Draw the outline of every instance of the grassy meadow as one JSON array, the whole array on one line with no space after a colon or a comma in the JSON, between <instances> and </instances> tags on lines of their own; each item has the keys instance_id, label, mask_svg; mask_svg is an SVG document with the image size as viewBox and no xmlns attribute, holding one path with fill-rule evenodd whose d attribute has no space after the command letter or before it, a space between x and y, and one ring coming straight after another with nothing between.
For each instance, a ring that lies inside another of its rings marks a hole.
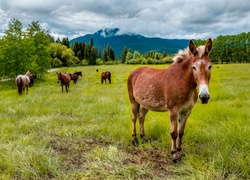
<instances>
[{"instance_id":1,"label":"grassy meadow","mask_svg":"<svg viewBox=\"0 0 250 180\"><path fill-rule=\"evenodd\" d=\"M169 121L168 112L162 113L150 111L146 116L145 127L145 132L149 141L137 147L133 147L131 134L132 130L130 104L128 99L126 82L129 74L140 65L90 66L86 67L64 68L51 72L42 79L37 79L33 87L29 88L29 93L19 96L14 81L8 81L0 82L0 166L0 179L112 179L166 179L195 180L250 179L250 92L250 64L225 64L221 65L213 64L210 92L211 98L208 104L203 105L198 101L193 109L192 113L187 122L183 142L183 149L186 154L181 164L173 164L169 156L171 145L171 140L169 132ZM61 87L57 82L56 72L62 71L71 72L82 71L83 75L76 84L71 82L69 92L61 93ZM112 84L101 84L100 73L108 69L112 74ZM155 68L163 68L167 65L156 65ZM95 72L98 67L99 72Z\"/></svg>"}]
</instances>

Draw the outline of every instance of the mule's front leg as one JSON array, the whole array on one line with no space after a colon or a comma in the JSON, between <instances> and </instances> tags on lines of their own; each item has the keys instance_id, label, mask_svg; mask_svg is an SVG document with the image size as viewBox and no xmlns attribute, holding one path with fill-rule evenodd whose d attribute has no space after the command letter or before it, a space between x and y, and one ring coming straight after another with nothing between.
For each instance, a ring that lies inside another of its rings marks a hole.
<instances>
[{"instance_id":1,"label":"mule's front leg","mask_svg":"<svg viewBox=\"0 0 250 180\"><path fill-rule=\"evenodd\" d=\"M177 128L177 123L178 115L177 111L173 110L171 110L170 113L170 132L172 140L171 155L172 153L173 162L175 163L179 163L181 162L181 158L178 154L177 149L177 135L178 137Z\"/></svg>"},{"instance_id":2,"label":"mule's front leg","mask_svg":"<svg viewBox=\"0 0 250 180\"><path fill-rule=\"evenodd\" d=\"M181 147L182 143L182 138L184 134L184 130L185 128L186 122L188 118L191 113L191 109L190 111L184 113L180 113L179 116L179 123L178 130L177 145L177 150L180 154L182 157L184 154Z\"/></svg>"}]
</instances>

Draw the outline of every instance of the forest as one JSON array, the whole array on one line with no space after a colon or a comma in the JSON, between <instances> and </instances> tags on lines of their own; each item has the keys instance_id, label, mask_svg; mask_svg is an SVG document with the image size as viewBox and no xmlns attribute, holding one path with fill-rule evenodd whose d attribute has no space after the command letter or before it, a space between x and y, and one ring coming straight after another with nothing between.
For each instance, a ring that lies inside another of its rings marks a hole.
<instances>
[{"instance_id":1,"label":"forest","mask_svg":"<svg viewBox=\"0 0 250 180\"><path fill-rule=\"evenodd\" d=\"M90 39L89 43L79 42L70 45L68 37L65 37L61 40L50 35L46 30L42 29L38 21L34 21L29 24L27 29L23 29L22 23L18 19L14 18L9 21L8 28L4 31L4 35L0 40L0 78L12 78L27 71L28 68L34 74L41 76L46 73L48 69L60 67L78 66L112 64L116 64L120 63L125 64L160 64L171 63L172 61L173 54L168 54L168 52L148 52L142 55L139 51L126 47L123 48L120 57L115 57L113 49L107 44L102 50L94 46L94 39ZM250 61L249 54L250 56L250 32L242 32L241 34L235 35L218 36L217 38L213 39L213 50L209 58L215 63L249 63ZM205 43L207 40L194 40L197 46Z\"/></svg>"}]
</instances>

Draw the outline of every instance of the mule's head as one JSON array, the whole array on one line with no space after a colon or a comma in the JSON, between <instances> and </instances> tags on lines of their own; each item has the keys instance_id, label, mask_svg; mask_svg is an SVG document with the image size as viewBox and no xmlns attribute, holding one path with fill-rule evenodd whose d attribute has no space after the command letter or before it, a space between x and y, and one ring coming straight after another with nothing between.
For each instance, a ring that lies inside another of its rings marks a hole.
<instances>
[{"instance_id":1,"label":"mule's head","mask_svg":"<svg viewBox=\"0 0 250 180\"><path fill-rule=\"evenodd\" d=\"M197 49L196 46L191 39L189 45L189 47L190 52L193 54L193 60L192 65L194 78L199 88L199 97L202 104L207 104L210 98L210 95L208 90L209 82L211 74L212 63L209 58L209 53L211 52L212 48L212 41L210 37L204 46L199 46Z\"/></svg>"}]
</instances>

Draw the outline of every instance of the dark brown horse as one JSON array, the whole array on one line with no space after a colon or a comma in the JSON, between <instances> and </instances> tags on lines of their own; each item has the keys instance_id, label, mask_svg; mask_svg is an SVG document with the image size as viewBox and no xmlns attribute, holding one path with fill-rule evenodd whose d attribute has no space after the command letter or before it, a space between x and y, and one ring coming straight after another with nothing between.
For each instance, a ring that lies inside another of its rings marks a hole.
<instances>
[{"instance_id":1,"label":"dark brown horse","mask_svg":"<svg viewBox=\"0 0 250 180\"><path fill-rule=\"evenodd\" d=\"M209 54L212 48L212 40L209 38L206 44L203 46L196 47L192 40L190 40L189 46L185 51L180 51L174 58L174 62L168 68L162 69L158 69L147 67L141 67L132 72L129 76L127 83L129 96L132 108L132 127L133 145L137 146L139 143L136 134L136 122L137 116L139 117L140 129L140 135L143 139L145 135L144 128L144 122L146 114L150 110L162 112L169 111L170 121L170 132L172 140L171 154L173 155L173 162L177 163L181 163L181 158L184 154L181 149L182 139L186 122L194 105L199 97L202 104L206 104L210 98L208 88L210 77L212 64L209 58ZM199 92L196 90L198 85Z\"/></svg>"},{"instance_id":2,"label":"dark brown horse","mask_svg":"<svg viewBox=\"0 0 250 180\"><path fill-rule=\"evenodd\" d=\"M69 88L69 87L71 79L69 74L63 73L59 72L61 73L57 73L58 77L58 84L60 82L62 89L62 93L63 91L63 86L65 86L66 91L68 94Z\"/></svg>"},{"instance_id":3,"label":"dark brown horse","mask_svg":"<svg viewBox=\"0 0 250 180\"><path fill-rule=\"evenodd\" d=\"M105 80L105 84L106 83L106 79L108 79L110 84L111 84L111 73L108 71L104 72L102 72L101 77L101 81L102 85Z\"/></svg>"},{"instance_id":4,"label":"dark brown horse","mask_svg":"<svg viewBox=\"0 0 250 180\"><path fill-rule=\"evenodd\" d=\"M38 76L34 75L30 74L29 79L30 77L30 86L28 87L32 87L34 84L34 82L37 77Z\"/></svg>"},{"instance_id":5,"label":"dark brown horse","mask_svg":"<svg viewBox=\"0 0 250 180\"><path fill-rule=\"evenodd\" d=\"M29 87L32 87L34 84L34 78L31 74L31 76L29 76L30 82Z\"/></svg>"},{"instance_id":6,"label":"dark brown horse","mask_svg":"<svg viewBox=\"0 0 250 180\"><path fill-rule=\"evenodd\" d=\"M81 71L77 71L72 74L75 74L82 77L82 72Z\"/></svg>"},{"instance_id":7,"label":"dark brown horse","mask_svg":"<svg viewBox=\"0 0 250 180\"><path fill-rule=\"evenodd\" d=\"M76 84L78 80L79 77L80 76L74 73L73 74L69 73L69 74L71 78L72 81L73 79L74 83L75 84Z\"/></svg>"},{"instance_id":8,"label":"dark brown horse","mask_svg":"<svg viewBox=\"0 0 250 180\"><path fill-rule=\"evenodd\" d=\"M15 81L16 83L16 85L18 89L18 94L21 95L22 95L23 91L25 91L25 87L26 89L26 95L28 92L28 88L30 84L30 78L29 78L31 75L30 71L27 71L25 75L19 75L17 76Z\"/></svg>"}]
</instances>

